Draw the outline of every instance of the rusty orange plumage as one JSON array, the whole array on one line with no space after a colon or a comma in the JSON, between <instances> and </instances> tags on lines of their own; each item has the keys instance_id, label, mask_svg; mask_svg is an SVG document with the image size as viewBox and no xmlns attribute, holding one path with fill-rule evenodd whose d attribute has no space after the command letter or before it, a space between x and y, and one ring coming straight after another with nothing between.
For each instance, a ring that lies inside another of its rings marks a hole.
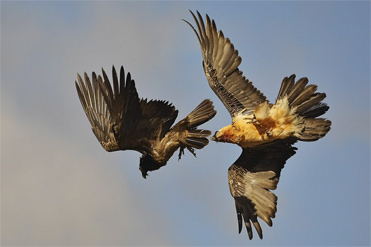
<instances>
[{"instance_id":1,"label":"rusty orange plumage","mask_svg":"<svg viewBox=\"0 0 371 247\"><path fill-rule=\"evenodd\" d=\"M295 154L297 149L292 145L298 141L315 141L325 136L330 129L331 121L318 117L322 115L330 108L322 100L326 97L326 93L317 93L317 85L308 85L308 79L304 77L295 81L295 74L284 78L275 103L269 103L265 96L242 74L238 67L242 60L234 46L229 39L224 37L222 30L217 30L215 22L206 15L206 23L197 11L197 16L191 12L196 24L197 30L187 21L194 31L198 39L201 48L203 60L203 68L209 85L225 106L232 117L232 123L215 132L212 141L234 143L243 148L240 156L228 170L228 181L231 194L235 201L239 231L241 232L244 221L250 240L253 236L252 225L254 226L260 238L264 237L257 217L264 221L270 226L277 210L277 197L270 191L276 189L281 171L288 159Z\"/></svg>"},{"instance_id":2,"label":"rusty orange plumage","mask_svg":"<svg viewBox=\"0 0 371 247\"><path fill-rule=\"evenodd\" d=\"M294 136L300 138L300 136L305 127L304 124L303 117L295 113L295 108L290 109L287 98L287 96L273 105L269 105L266 101L257 106L251 114L238 113L233 116L232 123L216 132L212 139L214 141L234 143L244 148L247 147L251 147L259 145L279 139L285 139Z\"/></svg>"}]
</instances>

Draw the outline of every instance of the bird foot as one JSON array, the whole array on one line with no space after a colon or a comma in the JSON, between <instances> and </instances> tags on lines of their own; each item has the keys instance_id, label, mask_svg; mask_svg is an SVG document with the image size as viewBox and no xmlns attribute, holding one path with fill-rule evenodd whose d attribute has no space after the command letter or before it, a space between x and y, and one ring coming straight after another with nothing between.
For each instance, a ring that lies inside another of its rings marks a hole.
<instances>
[{"instance_id":1,"label":"bird foot","mask_svg":"<svg viewBox=\"0 0 371 247\"><path fill-rule=\"evenodd\" d=\"M246 118L247 122L245 123L249 124L253 123L254 124L259 124L260 125L259 121L257 120L254 114L253 115L252 117L248 117Z\"/></svg>"},{"instance_id":2,"label":"bird foot","mask_svg":"<svg viewBox=\"0 0 371 247\"><path fill-rule=\"evenodd\" d=\"M189 151L190 152L196 157L196 154L194 148L187 146L187 148Z\"/></svg>"},{"instance_id":3,"label":"bird foot","mask_svg":"<svg viewBox=\"0 0 371 247\"><path fill-rule=\"evenodd\" d=\"M180 160L182 155L184 155L184 147L181 146L179 151L178 160Z\"/></svg>"},{"instance_id":4,"label":"bird foot","mask_svg":"<svg viewBox=\"0 0 371 247\"><path fill-rule=\"evenodd\" d=\"M179 151L178 160L180 160L182 155L183 155L185 154L184 149L185 151L185 147L181 146ZM186 147L190 153L191 152L196 158L196 154L194 148L187 146Z\"/></svg>"}]
</instances>

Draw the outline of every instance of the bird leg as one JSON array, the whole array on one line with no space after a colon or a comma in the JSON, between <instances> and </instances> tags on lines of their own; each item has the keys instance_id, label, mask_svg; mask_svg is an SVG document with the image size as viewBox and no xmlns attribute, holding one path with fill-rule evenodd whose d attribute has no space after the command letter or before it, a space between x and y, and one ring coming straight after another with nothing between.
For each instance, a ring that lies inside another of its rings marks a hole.
<instances>
[{"instance_id":1,"label":"bird leg","mask_svg":"<svg viewBox=\"0 0 371 247\"><path fill-rule=\"evenodd\" d=\"M189 151L190 152L196 157L196 154L194 148L193 148L189 146L187 146L187 148Z\"/></svg>"},{"instance_id":2,"label":"bird leg","mask_svg":"<svg viewBox=\"0 0 371 247\"><path fill-rule=\"evenodd\" d=\"M272 128L268 129L270 130L266 129L265 128L265 132L267 136L268 137L272 136Z\"/></svg>"},{"instance_id":3,"label":"bird leg","mask_svg":"<svg viewBox=\"0 0 371 247\"><path fill-rule=\"evenodd\" d=\"M184 146L180 146L178 158L178 160L180 160L182 155L184 155Z\"/></svg>"},{"instance_id":4,"label":"bird leg","mask_svg":"<svg viewBox=\"0 0 371 247\"><path fill-rule=\"evenodd\" d=\"M247 117L244 119L248 121L245 123L249 124L254 123L261 125L260 124L257 120L254 114L252 114L252 117Z\"/></svg>"},{"instance_id":5,"label":"bird leg","mask_svg":"<svg viewBox=\"0 0 371 247\"><path fill-rule=\"evenodd\" d=\"M185 151L185 147L183 146L181 146L179 150L178 160L180 160L182 155L183 155L185 154L184 149ZM190 153L191 152L196 158L196 154L194 148L190 147L191 146L186 146L186 147Z\"/></svg>"}]
</instances>

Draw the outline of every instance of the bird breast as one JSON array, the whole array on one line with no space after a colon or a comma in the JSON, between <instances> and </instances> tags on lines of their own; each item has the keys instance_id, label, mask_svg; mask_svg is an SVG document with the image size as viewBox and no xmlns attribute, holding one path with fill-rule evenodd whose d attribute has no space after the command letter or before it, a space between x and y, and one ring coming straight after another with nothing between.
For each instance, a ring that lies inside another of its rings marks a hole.
<instances>
[{"instance_id":1,"label":"bird breast","mask_svg":"<svg viewBox=\"0 0 371 247\"><path fill-rule=\"evenodd\" d=\"M233 119L233 123L217 131L215 138L218 141L238 144L242 148L255 146L278 139L284 139L294 135L295 132L301 131L301 119L298 115L294 114L292 109L289 107L287 99L285 98L280 100L273 106L269 106L267 102L262 103L255 109L253 114L245 115L247 114L237 114Z\"/></svg>"}]
</instances>

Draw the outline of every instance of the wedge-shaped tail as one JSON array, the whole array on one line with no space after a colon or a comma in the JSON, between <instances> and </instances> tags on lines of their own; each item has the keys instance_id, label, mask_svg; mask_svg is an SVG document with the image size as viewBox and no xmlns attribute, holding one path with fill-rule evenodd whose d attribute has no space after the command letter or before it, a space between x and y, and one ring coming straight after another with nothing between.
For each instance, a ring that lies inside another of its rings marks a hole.
<instances>
[{"instance_id":1,"label":"wedge-shaped tail","mask_svg":"<svg viewBox=\"0 0 371 247\"><path fill-rule=\"evenodd\" d=\"M320 117L330 108L322 101L326 98L326 93L316 93L317 85L308 85L308 78L302 78L295 82L295 75L284 78L275 104L271 104L262 93L253 84L250 80L245 77L239 68L241 58L231 41L217 28L214 20L210 19L207 14L205 22L198 11L197 16L191 11L195 23L195 27L187 21L195 33L201 47L203 68L209 85L224 105L232 117L232 123L215 132L211 140L236 144L243 148L242 153L235 163L228 169L228 181L231 194L235 201L239 233L245 224L249 238L253 237L253 226L261 239L263 234L258 217L271 226L277 210L277 196L272 192L276 187L279 180L281 171L288 159L294 155L297 149L292 145L298 141L314 141L326 135L331 125L330 121Z\"/></svg>"},{"instance_id":2,"label":"wedge-shaped tail","mask_svg":"<svg viewBox=\"0 0 371 247\"><path fill-rule=\"evenodd\" d=\"M206 122L215 116L216 112L214 109L213 104L209 99L206 99L200 103L186 118L188 122L188 127L191 128L196 127Z\"/></svg>"},{"instance_id":3,"label":"wedge-shaped tail","mask_svg":"<svg viewBox=\"0 0 371 247\"><path fill-rule=\"evenodd\" d=\"M289 106L295 114L297 114L302 117L301 123L303 127L300 132L294 134L300 141L314 141L326 135L330 129L331 121L321 118L317 118L325 113L329 109L328 105L322 102L326 97L326 94L316 92L318 86L312 84L308 85L308 80L306 77L302 78L295 82L295 76L294 74L289 77L285 77L282 82L280 90L277 98L277 102L287 96Z\"/></svg>"},{"instance_id":4,"label":"wedge-shaped tail","mask_svg":"<svg viewBox=\"0 0 371 247\"><path fill-rule=\"evenodd\" d=\"M187 148L194 156L195 154L194 149L201 149L209 143L207 137L211 135L211 131L201 129L197 129L198 126L206 122L215 116L216 112L214 108L213 103L209 99L205 99L186 117L175 125L172 129L177 132L183 131L184 135L179 139L182 144L180 150L179 159L184 152L184 148Z\"/></svg>"}]
</instances>

